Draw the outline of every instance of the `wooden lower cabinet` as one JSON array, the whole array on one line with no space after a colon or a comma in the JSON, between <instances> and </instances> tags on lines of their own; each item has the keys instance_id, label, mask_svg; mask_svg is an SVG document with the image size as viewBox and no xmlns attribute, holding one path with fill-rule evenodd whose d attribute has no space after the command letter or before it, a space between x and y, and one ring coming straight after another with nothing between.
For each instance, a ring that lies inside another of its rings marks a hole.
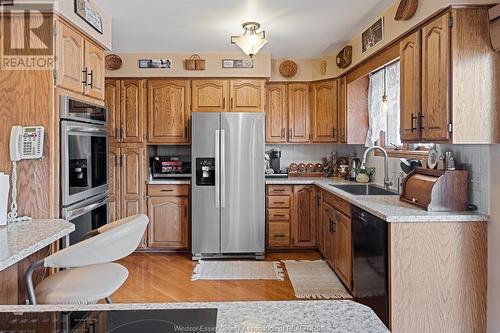
<instances>
[{"instance_id":1,"label":"wooden lower cabinet","mask_svg":"<svg viewBox=\"0 0 500 333\"><path fill-rule=\"evenodd\" d=\"M188 193L188 185L179 185L176 187L185 187L186 189L175 190L171 188L167 188L165 192L161 192L163 185L148 185L148 194L155 193L155 196L149 196L147 200L148 214L150 220L148 240L148 248L178 249L183 249L188 248L189 238L189 196L176 196L175 192L181 192Z\"/></svg>"},{"instance_id":2,"label":"wooden lower cabinet","mask_svg":"<svg viewBox=\"0 0 500 333\"><path fill-rule=\"evenodd\" d=\"M334 256L335 270L337 274L347 287L350 290L352 290L352 283L353 257L351 227L351 219L339 211L335 211L335 223Z\"/></svg>"},{"instance_id":3,"label":"wooden lower cabinet","mask_svg":"<svg viewBox=\"0 0 500 333\"><path fill-rule=\"evenodd\" d=\"M296 185L293 189L292 225L291 223L292 231L292 247L316 247L316 187L313 185Z\"/></svg>"}]
</instances>

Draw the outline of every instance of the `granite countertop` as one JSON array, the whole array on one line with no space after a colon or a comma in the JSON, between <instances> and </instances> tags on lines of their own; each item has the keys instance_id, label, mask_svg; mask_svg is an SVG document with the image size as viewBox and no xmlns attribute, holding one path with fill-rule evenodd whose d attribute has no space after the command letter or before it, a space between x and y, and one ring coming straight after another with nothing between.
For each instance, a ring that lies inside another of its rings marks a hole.
<instances>
[{"instance_id":1,"label":"granite countertop","mask_svg":"<svg viewBox=\"0 0 500 333\"><path fill-rule=\"evenodd\" d=\"M315 185L332 193L358 207L388 222L470 222L474 221L481 222L485 222L489 220L489 216L475 212L430 212L412 205L402 202L397 195L391 196L361 196L353 195L331 186L331 184L337 185L344 184L352 184L354 183L338 178L324 178L320 177L314 178L291 177L280 179L266 179L266 185L280 185L285 184L290 185L311 184Z\"/></svg>"},{"instance_id":2,"label":"granite countertop","mask_svg":"<svg viewBox=\"0 0 500 333\"><path fill-rule=\"evenodd\" d=\"M185 180L175 179L161 179L163 180L155 179L156 180L151 179L147 181L146 180L146 184L151 185L189 185L191 184L191 180L189 179Z\"/></svg>"},{"instance_id":3,"label":"granite countertop","mask_svg":"<svg viewBox=\"0 0 500 333\"><path fill-rule=\"evenodd\" d=\"M73 232L75 228L74 224L61 219L47 219L45 220L33 220L29 222L21 222L13 223L0 227L0 271L5 269L58 240Z\"/></svg>"},{"instance_id":4,"label":"granite countertop","mask_svg":"<svg viewBox=\"0 0 500 333\"><path fill-rule=\"evenodd\" d=\"M217 308L217 332L317 332L324 333L328 332L363 333L367 332L376 333L389 333L389 331L372 310L368 307L352 301L290 301L274 302L228 302L184 303L114 304L79 305L43 305L29 306L25 305L5 306L0 306L0 312L35 312L58 311L94 311L117 310L146 310L169 309L205 308Z\"/></svg>"}]
</instances>

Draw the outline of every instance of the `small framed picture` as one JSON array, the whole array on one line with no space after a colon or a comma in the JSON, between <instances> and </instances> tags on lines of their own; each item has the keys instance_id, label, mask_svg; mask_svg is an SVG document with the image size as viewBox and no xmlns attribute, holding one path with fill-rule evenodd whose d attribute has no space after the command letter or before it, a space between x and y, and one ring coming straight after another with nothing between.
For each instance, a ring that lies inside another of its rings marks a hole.
<instances>
[{"instance_id":1,"label":"small framed picture","mask_svg":"<svg viewBox=\"0 0 500 333\"><path fill-rule=\"evenodd\" d=\"M75 0L74 5L74 9L75 13L79 16L93 28L100 33L103 34L103 26L101 14L96 10L88 0Z\"/></svg>"},{"instance_id":2,"label":"small framed picture","mask_svg":"<svg viewBox=\"0 0 500 333\"><path fill-rule=\"evenodd\" d=\"M246 69L250 69L254 68L254 64L253 59L223 59L222 62L222 68Z\"/></svg>"},{"instance_id":3,"label":"small framed picture","mask_svg":"<svg viewBox=\"0 0 500 333\"><path fill-rule=\"evenodd\" d=\"M139 59L138 64L140 69L171 69L172 67L172 61L169 59Z\"/></svg>"},{"instance_id":4,"label":"small framed picture","mask_svg":"<svg viewBox=\"0 0 500 333\"><path fill-rule=\"evenodd\" d=\"M381 17L373 24L366 30L362 34L362 53L364 53L378 44L383 40L384 36L384 17Z\"/></svg>"}]
</instances>

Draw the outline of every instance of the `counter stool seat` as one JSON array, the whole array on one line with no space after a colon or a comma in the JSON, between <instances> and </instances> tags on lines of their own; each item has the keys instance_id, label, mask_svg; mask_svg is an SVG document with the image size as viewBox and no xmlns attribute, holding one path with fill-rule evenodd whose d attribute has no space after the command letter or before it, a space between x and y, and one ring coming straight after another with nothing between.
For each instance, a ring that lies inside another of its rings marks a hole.
<instances>
[{"instance_id":1,"label":"counter stool seat","mask_svg":"<svg viewBox=\"0 0 500 333\"><path fill-rule=\"evenodd\" d=\"M118 290L126 280L128 276L128 270L120 264L114 263L106 263L64 270L50 276L43 280L35 289L36 297L38 304L96 304L99 300L104 299Z\"/></svg>"}]
</instances>

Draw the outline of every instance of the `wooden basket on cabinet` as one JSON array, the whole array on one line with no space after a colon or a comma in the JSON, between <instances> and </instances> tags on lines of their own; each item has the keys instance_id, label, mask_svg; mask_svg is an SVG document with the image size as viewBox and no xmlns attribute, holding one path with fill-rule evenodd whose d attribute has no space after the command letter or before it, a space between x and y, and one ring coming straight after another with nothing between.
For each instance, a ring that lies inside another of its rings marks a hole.
<instances>
[{"instance_id":1,"label":"wooden basket on cabinet","mask_svg":"<svg viewBox=\"0 0 500 333\"><path fill-rule=\"evenodd\" d=\"M205 70L205 60L200 57L199 55L195 54L193 54L190 58L185 60L185 69L188 70Z\"/></svg>"}]
</instances>

